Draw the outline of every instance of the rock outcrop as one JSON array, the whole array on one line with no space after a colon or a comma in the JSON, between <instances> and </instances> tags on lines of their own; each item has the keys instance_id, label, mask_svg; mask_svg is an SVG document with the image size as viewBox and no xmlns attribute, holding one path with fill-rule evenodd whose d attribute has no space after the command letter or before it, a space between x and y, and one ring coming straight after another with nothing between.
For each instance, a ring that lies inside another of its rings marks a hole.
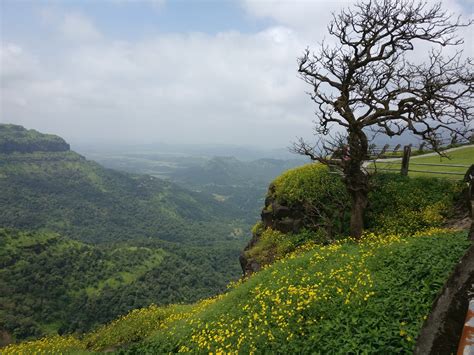
<instances>
[{"instance_id":1,"label":"rock outcrop","mask_svg":"<svg viewBox=\"0 0 474 355\"><path fill-rule=\"evenodd\" d=\"M265 200L265 206L261 213L261 227L254 229L252 238L244 249L239 258L244 275L248 275L261 269L262 266L260 262L248 256L247 252L254 247L261 237L262 231L268 228L285 233L297 233L306 226L305 213L305 208L301 205L294 205L290 206L280 202L278 202L275 196L275 187L272 183L269 188L267 196ZM275 260L266 260L270 263Z\"/></svg>"},{"instance_id":2,"label":"rock outcrop","mask_svg":"<svg viewBox=\"0 0 474 355\"><path fill-rule=\"evenodd\" d=\"M261 218L264 229L271 228L282 232L283 233L298 233L305 225L305 208L301 205L295 205L289 206L283 203L278 202L275 196L275 186L271 183L268 194L265 200L265 206L261 213Z\"/></svg>"}]
</instances>

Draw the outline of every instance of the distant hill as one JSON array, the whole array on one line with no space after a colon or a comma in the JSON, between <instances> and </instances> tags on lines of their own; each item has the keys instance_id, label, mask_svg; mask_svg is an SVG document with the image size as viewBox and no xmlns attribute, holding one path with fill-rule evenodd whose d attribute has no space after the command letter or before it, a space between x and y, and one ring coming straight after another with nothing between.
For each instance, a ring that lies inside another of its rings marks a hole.
<instances>
[{"instance_id":1,"label":"distant hill","mask_svg":"<svg viewBox=\"0 0 474 355\"><path fill-rule=\"evenodd\" d=\"M286 170L303 164L305 161L295 159L291 160L268 159L260 159L252 161L242 161L232 157L221 157L212 158L204 164L198 166L194 166L176 171L171 175L175 181L191 185L191 186L216 185L242 186L249 185L264 184L266 188L268 183L277 176Z\"/></svg>"},{"instance_id":2,"label":"distant hill","mask_svg":"<svg viewBox=\"0 0 474 355\"><path fill-rule=\"evenodd\" d=\"M303 164L304 160L296 159L288 160L272 159L268 158L251 161L242 161L232 157L215 157L202 164L174 170L169 176L170 180L182 186L186 186L191 189L207 193L236 207L247 221L254 222L259 215L266 195L268 185L272 180L283 172L287 170Z\"/></svg>"},{"instance_id":3,"label":"distant hill","mask_svg":"<svg viewBox=\"0 0 474 355\"><path fill-rule=\"evenodd\" d=\"M68 151L71 147L61 137L54 135L41 133L34 130L28 130L21 126L10 124L0 124L0 153L5 153L20 152L25 153L41 151L44 152L59 152Z\"/></svg>"},{"instance_id":4,"label":"distant hill","mask_svg":"<svg viewBox=\"0 0 474 355\"><path fill-rule=\"evenodd\" d=\"M131 146L129 151L112 151L98 148L93 151L84 151L87 157L109 168L132 173L149 174L175 183L187 189L196 191L215 199L220 202L222 207L231 210L233 216L244 220L252 225L258 218L269 183L284 171L303 164L308 161L293 155L291 159L284 159L262 158L255 160L243 160L234 156L204 156L198 155L199 151L177 154L168 154L159 147L155 151L143 150Z\"/></svg>"},{"instance_id":5,"label":"distant hill","mask_svg":"<svg viewBox=\"0 0 474 355\"><path fill-rule=\"evenodd\" d=\"M31 229L43 228L62 233L76 239L89 242L100 242L151 238L184 243L205 243L209 241L226 239L232 232L234 228L232 208L216 200L185 189L174 184L151 176L129 174L106 169L72 151L44 151L42 145L49 137L33 131L24 147L20 145L21 139L17 140L16 151L0 152L0 207L3 211L0 215L0 226ZM11 125L0 125L0 131L4 133L0 138L0 146L5 146L16 139L17 132L24 132L20 129L10 129ZM30 151L35 147L41 147L36 151Z\"/></svg>"}]
</instances>

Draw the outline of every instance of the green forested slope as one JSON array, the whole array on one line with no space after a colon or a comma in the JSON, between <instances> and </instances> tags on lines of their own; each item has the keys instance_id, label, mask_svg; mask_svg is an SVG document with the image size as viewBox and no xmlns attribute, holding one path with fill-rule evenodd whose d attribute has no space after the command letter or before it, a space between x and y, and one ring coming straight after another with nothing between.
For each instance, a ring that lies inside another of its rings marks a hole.
<instances>
[{"instance_id":1,"label":"green forested slope","mask_svg":"<svg viewBox=\"0 0 474 355\"><path fill-rule=\"evenodd\" d=\"M170 241L206 243L212 240L224 239L233 231L231 212L217 201L186 190L171 183L145 175L133 175L105 169L73 152L69 151L0 154L0 207L2 211L0 215L0 225L21 228L46 228L63 233L80 240L94 242L155 238Z\"/></svg>"},{"instance_id":2,"label":"green forested slope","mask_svg":"<svg viewBox=\"0 0 474 355\"><path fill-rule=\"evenodd\" d=\"M104 290L126 286L161 264L165 256L164 250L121 246L109 247L97 247L71 240L50 232L34 233L4 229L0 229L0 327L10 332L17 338L39 335L49 331L74 329L80 327L86 328L95 321L84 316L92 305L93 301L99 298ZM99 312L96 318L109 313L106 308Z\"/></svg>"},{"instance_id":3,"label":"green forested slope","mask_svg":"<svg viewBox=\"0 0 474 355\"><path fill-rule=\"evenodd\" d=\"M92 245L72 240L51 232L22 232L17 230L0 228L0 328L18 340L61 332L83 332L98 324L104 323L132 309L146 306L152 303L159 304L194 301L204 297L208 297L224 289L226 284L236 272L232 267L225 267L235 256L232 249L227 251L211 247L212 258L206 258L202 249L192 248L181 248L171 252L155 247L137 246L121 243L102 245Z\"/></svg>"},{"instance_id":4,"label":"green forested slope","mask_svg":"<svg viewBox=\"0 0 474 355\"><path fill-rule=\"evenodd\" d=\"M249 226L233 217L232 209L215 200L154 177L117 172L102 167L69 150L59 151L42 147L34 152L30 149L0 150L0 227L28 231L21 239L31 238L33 246L24 248L10 243L14 238L6 239L10 253L23 261L14 264L13 269L6 265L0 266L0 281L7 289L2 294L2 307L8 310L8 326L0 326L16 339L39 335L49 331L84 331L98 323L103 323L134 308L146 306L152 303L190 302L222 291L227 283L240 275L238 256L246 240L244 232ZM0 148L4 142L15 142L19 148L27 135L29 147L38 149L39 143L50 140L50 136L11 125L0 125ZM62 236L58 242L36 240L38 233L58 233ZM42 287L50 287L55 293L50 295L47 302L38 296ZM92 266L86 270L74 271L74 265ZM145 260L147 250L160 258ZM94 260L80 256L91 251ZM127 272L128 258L135 267ZM20 139L14 134L7 135L8 131L20 132ZM38 323L44 313L48 315L43 322ZM80 288L76 289L73 282L79 282ZM110 267L115 272L109 272L104 266ZM30 297L21 296L31 291ZM104 260L101 265L93 261ZM51 281L50 275L57 276Z\"/></svg>"},{"instance_id":5,"label":"green forested slope","mask_svg":"<svg viewBox=\"0 0 474 355\"><path fill-rule=\"evenodd\" d=\"M27 130L21 126L10 124L0 124L0 153L23 152L46 151L65 151L69 150L69 145L62 138L55 135L41 133L34 130Z\"/></svg>"}]
</instances>

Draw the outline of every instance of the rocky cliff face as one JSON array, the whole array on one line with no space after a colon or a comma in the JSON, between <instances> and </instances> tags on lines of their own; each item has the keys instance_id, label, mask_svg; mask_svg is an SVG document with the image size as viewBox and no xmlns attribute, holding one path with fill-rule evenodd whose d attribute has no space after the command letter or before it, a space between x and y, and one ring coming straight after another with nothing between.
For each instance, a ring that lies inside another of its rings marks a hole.
<instances>
[{"instance_id":1,"label":"rocky cliff face","mask_svg":"<svg viewBox=\"0 0 474 355\"><path fill-rule=\"evenodd\" d=\"M255 228L252 232L252 238L244 249L239 258L244 275L248 275L261 269L262 265L261 262L249 256L247 252L253 248L260 239L263 231L268 228L285 233L298 233L301 229L305 227L305 210L303 205L296 205L290 206L286 204L278 202L275 196L275 187L272 183L269 188L267 196L265 200L265 206L261 213L261 223L259 228ZM271 256L267 263L271 263L275 260Z\"/></svg>"},{"instance_id":2,"label":"rocky cliff face","mask_svg":"<svg viewBox=\"0 0 474 355\"><path fill-rule=\"evenodd\" d=\"M303 205L296 204L291 206L282 202L278 202L275 196L275 186L271 183L265 202L265 206L261 213L261 218L264 229L270 228L286 233L297 233L305 226L305 209Z\"/></svg>"}]
</instances>

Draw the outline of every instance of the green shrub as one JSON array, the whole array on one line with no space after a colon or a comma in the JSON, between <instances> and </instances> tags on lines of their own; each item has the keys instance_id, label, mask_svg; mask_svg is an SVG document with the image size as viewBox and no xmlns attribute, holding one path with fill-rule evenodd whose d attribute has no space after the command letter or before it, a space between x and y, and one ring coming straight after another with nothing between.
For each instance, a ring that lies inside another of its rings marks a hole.
<instances>
[{"instance_id":1,"label":"green shrub","mask_svg":"<svg viewBox=\"0 0 474 355\"><path fill-rule=\"evenodd\" d=\"M281 259L298 249L304 246L305 247L319 245L327 245L330 238L324 229L320 229L313 231L306 229L303 230L298 233L290 233L286 234L279 231L268 228L259 233L260 237L254 246L249 250L245 252L245 255L248 260L252 260L263 266L272 263L277 260Z\"/></svg>"},{"instance_id":2,"label":"green shrub","mask_svg":"<svg viewBox=\"0 0 474 355\"><path fill-rule=\"evenodd\" d=\"M316 163L312 163L289 170L278 177L273 181L274 191L273 195L279 202L291 205L304 202L309 203L332 203L336 200L347 200L348 197L345 191L345 187L339 176L331 174L327 166Z\"/></svg>"},{"instance_id":3,"label":"green shrub","mask_svg":"<svg viewBox=\"0 0 474 355\"><path fill-rule=\"evenodd\" d=\"M447 217L452 213L456 196L460 194L461 188L459 184L450 180L444 179L424 177L406 177L394 174L378 174L372 179L373 187L369 195L369 206L366 213L366 227L372 230L388 233L404 233L409 234L432 227L441 226Z\"/></svg>"},{"instance_id":4,"label":"green shrub","mask_svg":"<svg viewBox=\"0 0 474 355\"><path fill-rule=\"evenodd\" d=\"M261 221L259 221L253 226L251 231L253 235L256 235L262 233L264 229L263 224Z\"/></svg>"}]
</instances>

